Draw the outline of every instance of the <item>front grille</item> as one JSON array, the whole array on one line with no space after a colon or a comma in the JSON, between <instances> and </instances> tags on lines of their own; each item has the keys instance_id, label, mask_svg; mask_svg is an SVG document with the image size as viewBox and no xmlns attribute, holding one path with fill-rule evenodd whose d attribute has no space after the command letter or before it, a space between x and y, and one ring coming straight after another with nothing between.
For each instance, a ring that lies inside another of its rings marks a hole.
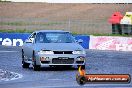
<instances>
[{"instance_id":1,"label":"front grille","mask_svg":"<svg viewBox=\"0 0 132 88\"><path fill-rule=\"evenodd\" d=\"M53 51L55 55L56 54L72 54L72 51Z\"/></svg>"},{"instance_id":2,"label":"front grille","mask_svg":"<svg viewBox=\"0 0 132 88\"><path fill-rule=\"evenodd\" d=\"M46 64L50 63L50 61L41 61L42 64Z\"/></svg>"},{"instance_id":3,"label":"front grille","mask_svg":"<svg viewBox=\"0 0 132 88\"><path fill-rule=\"evenodd\" d=\"M73 64L74 62L74 58L62 59L64 58L53 58L52 61L53 64Z\"/></svg>"}]
</instances>

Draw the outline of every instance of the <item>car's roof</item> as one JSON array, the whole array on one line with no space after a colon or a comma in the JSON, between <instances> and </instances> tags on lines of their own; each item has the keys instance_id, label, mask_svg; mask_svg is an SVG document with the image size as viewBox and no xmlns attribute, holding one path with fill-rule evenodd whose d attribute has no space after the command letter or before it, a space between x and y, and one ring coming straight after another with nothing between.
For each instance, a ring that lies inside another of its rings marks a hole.
<instances>
[{"instance_id":1,"label":"car's roof","mask_svg":"<svg viewBox=\"0 0 132 88\"><path fill-rule=\"evenodd\" d=\"M34 31L38 33L39 32L68 32L70 31L58 30L37 30L39 31Z\"/></svg>"}]
</instances>

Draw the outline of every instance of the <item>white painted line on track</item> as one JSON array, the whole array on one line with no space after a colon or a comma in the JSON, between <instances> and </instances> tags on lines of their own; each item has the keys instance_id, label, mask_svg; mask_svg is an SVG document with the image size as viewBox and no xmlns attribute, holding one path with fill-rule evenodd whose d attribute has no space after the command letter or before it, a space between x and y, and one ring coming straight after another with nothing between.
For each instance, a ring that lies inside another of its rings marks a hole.
<instances>
[{"instance_id":1,"label":"white painted line on track","mask_svg":"<svg viewBox=\"0 0 132 88\"><path fill-rule=\"evenodd\" d=\"M118 86L111 86L111 85L108 85L109 86L97 85L96 87L95 85L91 85L91 84L89 85L88 84L82 86L78 84L76 85L76 84L73 84L73 85L56 85L56 86L46 86L44 85L44 86L33 86L33 87L25 87L25 88L76 88L76 87L79 87L79 88L95 88L98 87L98 88L131 88L131 86L130 87L128 86L128 87L126 87L124 86L124 87L121 87L119 84ZM113 85L113 84L112 84ZM90 85L91 85L91 86ZM111 86L111 87L110 86Z\"/></svg>"},{"instance_id":2,"label":"white painted line on track","mask_svg":"<svg viewBox=\"0 0 132 88\"><path fill-rule=\"evenodd\" d=\"M0 51L0 53L4 53L9 52L9 53L16 52L20 52L18 51Z\"/></svg>"},{"instance_id":3,"label":"white painted line on track","mask_svg":"<svg viewBox=\"0 0 132 88\"><path fill-rule=\"evenodd\" d=\"M57 85L55 86L40 86L28 87L24 87L27 88L68 88L75 87L79 87L81 85Z\"/></svg>"},{"instance_id":4,"label":"white painted line on track","mask_svg":"<svg viewBox=\"0 0 132 88\"><path fill-rule=\"evenodd\" d=\"M61 79L47 79L50 80L63 80Z\"/></svg>"}]
</instances>

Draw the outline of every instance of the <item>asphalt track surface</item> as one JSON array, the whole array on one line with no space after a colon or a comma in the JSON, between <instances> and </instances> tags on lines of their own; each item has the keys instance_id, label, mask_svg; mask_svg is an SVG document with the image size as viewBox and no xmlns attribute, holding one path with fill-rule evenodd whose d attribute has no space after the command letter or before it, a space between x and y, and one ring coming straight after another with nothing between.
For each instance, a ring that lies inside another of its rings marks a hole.
<instances>
[{"instance_id":1,"label":"asphalt track surface","mask_svg":"<svg viewBox=\"0 0 132 88\"><path fill-rule=\"evenodd\" d=\"M59 69L51 68L42 68L41 71L33 71L31 65L29 69L23 69L21 66L21 48L19 47L6 47L0 46L0 69L1 69L18 73L22 75L23 75L23 77L19 79L10 81L0 81L0 88L52 88L56 87L65 88L65 87L70 88L78 88L82 87L91 88L97 88L95 87L103 88L107 88L107 87L111 88L115 87L116 88L132 88L132 82L131 82L128 84L87 84L83 86L78 85L76 81L76 74L78 73L77 69L72 68L68 69L64 68ZM89 74L128 74L132 75L132 52L128 52L110 51L90 50L86 50L87 52L86 71Z\"/></svg>"}]
</instances>

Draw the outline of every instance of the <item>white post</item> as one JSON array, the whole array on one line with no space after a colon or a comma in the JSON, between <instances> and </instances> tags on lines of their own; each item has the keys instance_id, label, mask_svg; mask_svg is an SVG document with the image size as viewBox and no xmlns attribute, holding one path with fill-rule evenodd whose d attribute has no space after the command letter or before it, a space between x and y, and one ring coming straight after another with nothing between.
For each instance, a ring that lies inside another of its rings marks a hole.
<instances>
[{"instance_id":1,"label":"white post","mask_svg":"<svg viewBox=\"0 0 132 88\"><path fill-rule=\"evenodd\" d=\"M70 30L71 26L71 22L69 18L68 25L68 30L71 31L71 28Z\"/></svg>"}]
</instances>

